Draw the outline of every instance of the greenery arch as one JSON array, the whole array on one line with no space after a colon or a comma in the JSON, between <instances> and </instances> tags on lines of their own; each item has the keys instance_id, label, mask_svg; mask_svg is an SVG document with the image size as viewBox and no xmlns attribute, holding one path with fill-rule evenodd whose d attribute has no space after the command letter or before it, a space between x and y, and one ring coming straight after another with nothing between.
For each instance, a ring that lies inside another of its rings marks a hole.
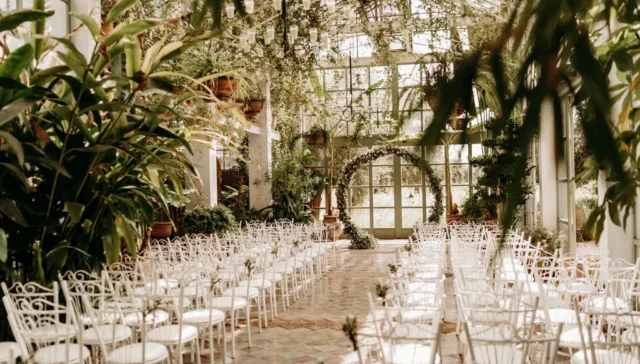
<instances>
[{"instance_id":1,"label":"greenery arch","mask_svg":"<svg viewBox=\"0 0 640 364\"><path fill-rule=\"evenodd\" d=\"M441 181L435 174L431 166L419 156L405 149L389 145L371 151L361 155L348 162L342 170L342 175L338 184L336 194L340 220L343 222L346 233L352 237L350 248L355 249L369 249L374 247L374 240L369 234L355 227L350 216L347 211L347 190L353 176L359 167L369 162L388 155L395 155L404 159L419 167L426 172L427 180L427 184L434 197L435 202L431 213L428 218L428 222L439 222L444 211Z\"/></svg>"}]
</instances>

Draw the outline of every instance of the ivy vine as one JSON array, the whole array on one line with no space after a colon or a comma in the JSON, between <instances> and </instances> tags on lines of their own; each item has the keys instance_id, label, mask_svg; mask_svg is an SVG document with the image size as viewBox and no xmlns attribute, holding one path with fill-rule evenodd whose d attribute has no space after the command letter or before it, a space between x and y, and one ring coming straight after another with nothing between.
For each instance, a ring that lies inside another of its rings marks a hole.
<instances>
[{"instance_id":1,"label":"ivy vine","mask_svg":"<svg viewBox=\"0 0 640 364\"><path fill-rule=\"evenodd\" d=\"M405 149L389 145L371 151L361 155L348 162L342 170L342 174L337 186L336 194L340 220L343 222L346 233L352 238L350 248L355 249L370 249L374 247L374 239L368 234L355 226L350 216L347 211L348 207L347 202L347 190L354 175L359 168L369 162L388 155L394 155L400 157L405 160L420 168L425 172L427 180L427 184L434 197L434 203L431 213L428 218L428 222L434 222L438 223L444 211L443 199L443 195L441 187L441 181L435 174L430 165L419 156Z\"/></svg>"}]
</instances>

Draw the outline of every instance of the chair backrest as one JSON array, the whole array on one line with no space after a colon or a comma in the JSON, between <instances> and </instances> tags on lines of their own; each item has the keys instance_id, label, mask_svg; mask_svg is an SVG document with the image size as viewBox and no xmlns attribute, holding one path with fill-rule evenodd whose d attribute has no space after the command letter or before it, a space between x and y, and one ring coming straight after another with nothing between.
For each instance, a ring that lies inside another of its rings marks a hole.
<instances>
[{"instance_id":1,"label":"chair backrest","mask_svg":"<svg viewBox=\"0 0 640 364\"><path fill-rule=\"evenodd\" d=\"M13 297L5 295L3 300L11 325L12 331L18 343L25 347L29 358L39 349L57 343L65 344L66 348L64 355L67 363L71 357L70 350L77 350L69 345L76 336L78 326L73 312L69 306L64 306L54 302L45 297L41 298L25 297ZM62 317L66 318L65 322L59 321ZM79 357L83 357L81 352ZM81 344L78 349L81 350Z\"/></svg>"},{"instance_id":2,"label":"chair backrest","mask_svg":"<svg viewBox=\"0 0 640 364\"><path fill-rule=\"evenodd\" d=\"M375 341L359 340L362 346L371 341L376 347L367 351L369 362L398 363L426 363L430 364L441 362L439 355L441 324L439 318L429 323L406 320L390 327L388 319L394 313L402 313L403 309L382 307L382 308L374 306L372 295L368 292L368 299L371 313L374 318L374 332L360 331L358 336L375 338ZM364 363L365 359L359 350L360 362ZM384 310L386 315L379 315L378 310ZM371 356L378 354L375 358ZM404 313L409 314L409 310Z\"/></svg>"}]
</instances>

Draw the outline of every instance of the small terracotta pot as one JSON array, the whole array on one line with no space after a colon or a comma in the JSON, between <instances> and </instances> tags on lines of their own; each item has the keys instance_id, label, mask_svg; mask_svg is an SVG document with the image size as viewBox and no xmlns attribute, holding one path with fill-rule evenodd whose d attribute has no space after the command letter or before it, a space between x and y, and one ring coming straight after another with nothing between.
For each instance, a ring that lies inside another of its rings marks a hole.
<instances>
[{"instance_id":1,"label":"small terracotta pot","mask_svg":"<svg viewBox=\"0 0 640 364\"><path fill-rule=\"evenodd\" d=\"M256 99L252 99L250 100L246 100L245 103L245 115L247 119L252 121L257 119L258 116L262 109L264 104L264 100Z\"/></svg>"},{"instance_id":2,"label":"small terracotta pot","mask_svg":"<svg viewBox=\"0 0 640 364\"><path fill-rule=\"evenodd\" d=\"M338 216L324 215L324 223L331 224L337 223L338 221Z\"/></svg>"},{"instance_id":3,"label":"small terracotta pot","mask_svg":"<svg viewBox=\"0 0 640 364\"><path fill-rule=\"evenodd\" d=\"M323 135L311 136L313 135L308 135L303 137L306 143L310 145L324 145L325 141L325 137Z\"/></svg>"},{"instance_id":4,"label":"small terracotta pot","mask_svg":"<svg viewBox=\"0 0 640 364\"><path fill-rule=\"evenodd\" d=\"M235 90L237 90L237 81L234 77L230 76L221 76L213 80L213 85L212 89L217 98L223 101L229 101L232 97Z\"/></svg>"},{"instance_id":5,"label":"small terracotta pot","mask_svg":"<svg viewBox=\"0 0 640 364\"><path fill-rule=\"evenodd\" d=\"M153 222L151 226L151 232L150 234L151 238L159 239L160 238L167 238L171 236L172 230L172 226L171 222Z\"/></svg>"}]
</instances>

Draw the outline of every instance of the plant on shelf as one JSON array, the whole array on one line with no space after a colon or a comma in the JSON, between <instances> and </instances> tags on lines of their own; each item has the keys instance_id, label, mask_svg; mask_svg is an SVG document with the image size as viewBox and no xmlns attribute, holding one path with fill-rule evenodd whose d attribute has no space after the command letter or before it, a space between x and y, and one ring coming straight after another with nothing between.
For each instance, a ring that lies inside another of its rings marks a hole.
<instances>
[{"instance_id":1,"label":"plant on shelf","mask_svg":"<svg viewBox=\"0 0 640 364\"><path fill-rule=\"evenodd\" d=\"M471 158L470 162L472 166L480 168L481 172L472 192L462 205L464 214L471 220L489 219L500 218L503 206L510 200L514 200L516 210L525 204L528 198L533 192L531 185L526 181L526 177L533 168L525 150L519 147L519 137L521 130L521 123L512 119L502 132L495 129L490 122L485 126L494 135L481 143L492 152L481 156ZM511 194L507 186L517 182L521 187L521 194ZM524 165L526 173L515 181L516 177L513 173L514 169Z\"/></svg>"},{"instance_id":2,"label":"plant on shelf","mask_svg":"<svg viewBox=\"0 0 640 364\"><path fill-rule=\"evenodd\" d=\"M135 258L142 241L154 219L154 206L169 216L170 191L175 192L175 200L183 200L183 186L174 171L179 168L191 175L196 172L188 158L197 128L185 125L195 117L188 113L177 114L174 110L189 101L203 97L177 85L188 78L192 87L202 83L181 73L160 71L165 64L192 47L214 36L210 31L195 37L183 36L179 48L162 37L145 53L140 42L147 33L180 26L179 19L139 19L121 22L115 28L103 27L88 15L70 14L81 21L95 44L86 57L68 38L41 37L45 20L53 13L44 11L44 1L37 1L36 9L4 15L1 19L3 57L0 61L0 73L4 81L0 83L0 140L3 147L0 156L0 263L3 276L12 273L13 266L25 266L22 279L46 282L57 279L60 270L99 269L103 263L119 262L124 244L127 253ZM41 35L28 40L10 39L17 45L9 47L4 43L17 33L17 27L24 22L34 22ZM136 2L122 0L107 13L104 22L109 23ZM55 53L59 65L50 66Z\"/></svg>"},{"instance_id":3,"label":"plant on shelf","mask_svg":"<svg viewBox=\"0 0 640 364\"><path fill-rule=\"evenodd\" d=\"M199 208L186 212L184 216L183 227L185 234L214 234L221 235L234 230L235 228L235 219L233 214L230 209L223 205L215 205L217 206L209 207Z\"/></svg>"},{"instance_id":4,"label":"plant on shelf","mask_svg":"<svg viewBox=\"0 0 640 364\"><path fill-rule=\"evenodd\" d=\"M315 125L305 133L303 137L306 143L310 145L322 146L325 145L327 138L327 132L321 126Z\"/></svg>"}]
</instances>

